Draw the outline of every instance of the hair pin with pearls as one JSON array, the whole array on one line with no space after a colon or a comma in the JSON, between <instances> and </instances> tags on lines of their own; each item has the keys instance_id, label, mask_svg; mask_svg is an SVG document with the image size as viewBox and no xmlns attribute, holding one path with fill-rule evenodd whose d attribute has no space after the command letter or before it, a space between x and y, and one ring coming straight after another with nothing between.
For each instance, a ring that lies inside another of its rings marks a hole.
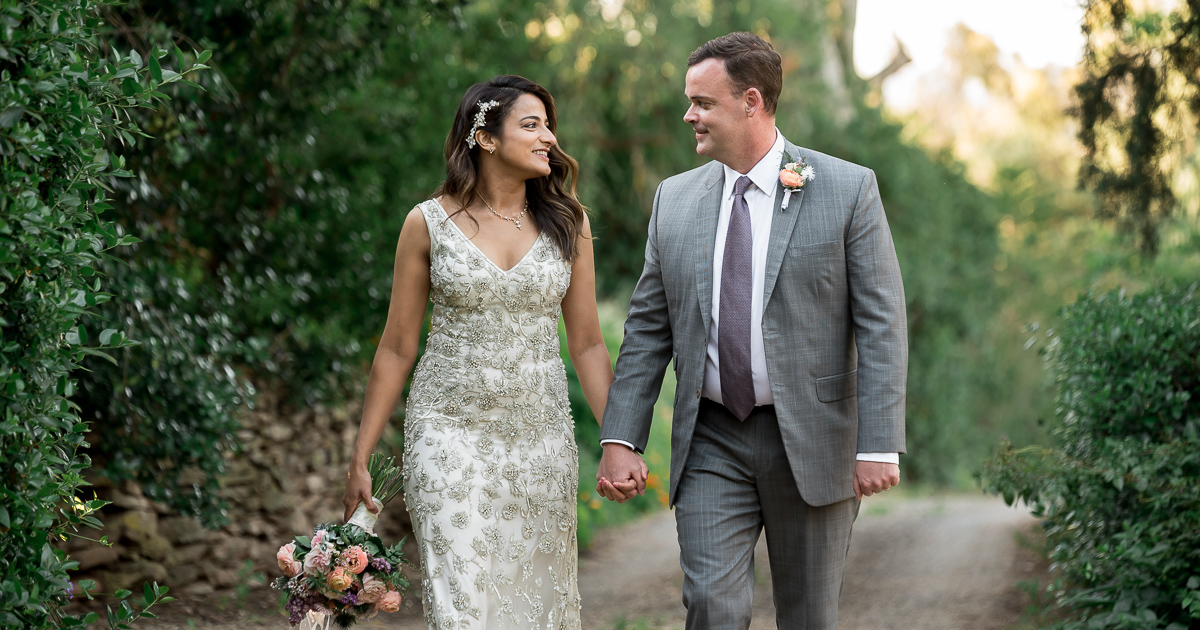
<instances>
[{"instance_id":1,"label":"hair pin with pearls","mask_svg":"<svg viewBox=\"0 0 1200 630\"><path fill-rule=\"evenodd\" d=\"M466 138L466 142L471 149L474 149L477 143L475 137L477 130L485 124L487 111L493 107L498 106L499 102L495 100L491 100L486 102L481 102L477 105L479 110L474 117L474 121Z\"/></svg>"}]
</instances>

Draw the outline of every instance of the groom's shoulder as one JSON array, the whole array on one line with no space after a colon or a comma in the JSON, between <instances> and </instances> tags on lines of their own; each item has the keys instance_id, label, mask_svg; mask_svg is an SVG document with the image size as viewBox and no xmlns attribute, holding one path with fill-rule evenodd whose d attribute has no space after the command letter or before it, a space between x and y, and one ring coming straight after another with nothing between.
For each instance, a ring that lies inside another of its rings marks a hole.
<instances>
[{"instance_id":1,"label":"groom's shoulder","mask_svg":"<svg viewBox=\"0 0 1200 630\"><path fill-rule=\"evenodd\" d=\"M711 161L703 165L669 177L663 181L661 185L664 191L688 189L711 182L719 175L723 175L721 163L715 161Z\"/></svg>"},{"instance_id":2,"label":"groom's shoulder","mask_svg":"<svg viewBox=\"0 0 1200 630\"><path fill-rule=\"evenodd\" d=\"M870 168L833 156L812 149L796 146L797 157L802 157L819 174L823 173L837 179L859 182L869 174L873 172Z\"/></svg>"}]
</instances>

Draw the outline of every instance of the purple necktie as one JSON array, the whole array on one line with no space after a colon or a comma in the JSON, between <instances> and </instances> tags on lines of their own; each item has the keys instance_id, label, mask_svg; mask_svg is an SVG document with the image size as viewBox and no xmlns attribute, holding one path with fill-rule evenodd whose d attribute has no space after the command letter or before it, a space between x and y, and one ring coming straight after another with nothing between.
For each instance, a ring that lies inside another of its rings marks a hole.
<instances>
[{"instance_id":1,"label":"purple necktie","mask_svg":"<svg viewBox=\"0 0 1200 630\"><path fill-rule=\"evenodd\" d=\"M742 176L735 183L733 204L728 226L722 263L718 340L719 372L723 405L739 419L744 421L754 407L755 399L751 363L751 313L753 277L751 217L743 195L752 182L747 176Z\"/></svg>"}]
</instances>

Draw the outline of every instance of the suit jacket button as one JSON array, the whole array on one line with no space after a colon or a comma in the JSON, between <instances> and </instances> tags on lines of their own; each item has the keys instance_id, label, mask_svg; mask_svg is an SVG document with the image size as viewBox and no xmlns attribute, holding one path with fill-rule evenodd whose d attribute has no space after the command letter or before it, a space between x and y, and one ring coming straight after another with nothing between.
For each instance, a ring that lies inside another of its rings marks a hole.
<instances>
[{"instance_id":1,"label":"suit jacket button","mask_svg":"<svg viewBox=\"0 0 1200 630\"><path fill-rule=\"evenodd\" d=\"M696 392L696 398L700 398L701 396L701 389L698 388Z\"/></svg>"}]
</instances>

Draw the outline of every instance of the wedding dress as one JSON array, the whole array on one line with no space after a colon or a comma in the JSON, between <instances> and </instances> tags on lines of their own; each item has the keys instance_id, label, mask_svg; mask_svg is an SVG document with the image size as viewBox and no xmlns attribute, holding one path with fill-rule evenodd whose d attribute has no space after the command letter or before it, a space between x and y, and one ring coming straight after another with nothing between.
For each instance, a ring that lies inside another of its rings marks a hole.
<instances>
[{"instance_id":1,"label":"wedding dress","mask_svg":"<svg viewBox=\"0 0 1200 630\"><path fill-rule=\"evenodd\" d=\"M404 424L405 501L412 518L422 564L425 620L429 629L578 629L580 601L577 586L576 504L578 461L558 334L561 303L569 284L572 269L545 235L539 237L521 261L507 271L494 264L462 232L436 200L419 205L429 230L432 321L425 352L415 369Z\"/></svg>"}]
</instances>

